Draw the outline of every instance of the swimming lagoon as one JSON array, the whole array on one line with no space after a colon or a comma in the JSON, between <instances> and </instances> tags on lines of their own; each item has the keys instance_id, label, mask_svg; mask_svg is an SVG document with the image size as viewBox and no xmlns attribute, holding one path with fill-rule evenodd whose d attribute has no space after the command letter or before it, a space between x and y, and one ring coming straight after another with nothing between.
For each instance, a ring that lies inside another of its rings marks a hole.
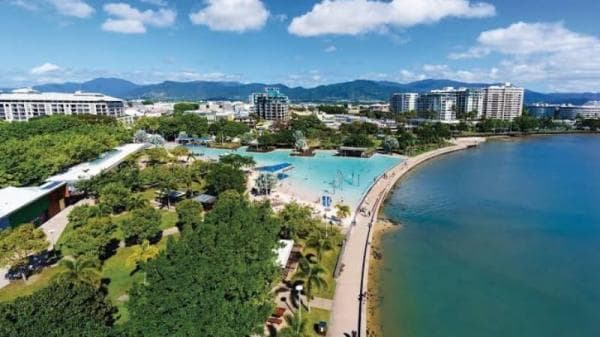
<instances>
[{"instance_id":1,"label":"swimming lagoon","mask_svg":"<svg viewBox=\"0 0 600 337\"><path fill-rule=\"evenodd\" d=\"M242 147L236 150L217 149L198 146L189 147L195 154L211 159L217 159L220 155L232 153L253 157L258 167L287 163L291 164L291 169L285 170L285 178L281 180L281 184L286 184L291 190L296 191L300 195L311 195L309 202L316 202L321 195L330 195L334 204L339 203L347 204L355 208L372 183L385 172L402 161L402 157L377 154L369 158L340 157L335 155L337 151L320 150L315 152L315 157L305 157L291 156L291 150L280 149L265 153L248 152L246 147Z\"/></svg>"}]
</instances>

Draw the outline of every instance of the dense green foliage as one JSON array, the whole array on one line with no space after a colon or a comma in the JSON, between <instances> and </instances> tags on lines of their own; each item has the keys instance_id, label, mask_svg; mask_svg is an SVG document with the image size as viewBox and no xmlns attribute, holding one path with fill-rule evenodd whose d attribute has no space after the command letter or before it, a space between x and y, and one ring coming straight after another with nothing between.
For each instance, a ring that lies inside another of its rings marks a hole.
<instances>
[{"instance_id":1,"label":"dense green foliage","mask_svg":"<svg viewBox=\"0 0 600 337\"><path fill-rule=\"evenodd\" d=\"M139 244L146 240L149 241L158 237L161 231L160 227L161 221L161 215L158 210L149 206L135 209L131 212L131 217L123 223L123 232L127 242Z\"/></svg>"},{"instance_id":2,"label":"dense green foliage","mask_svg":"<svg viewBox=\"0 0 600 337\"><path fill-rule=\"evenodd\" d=\"M234 190L243 193L246 188L246 178L244 174L241 170L230 165L219 163L217 163L212 165L206 177L206 180L209 193L216 195L218 195L228 190Z\"/></svg>"},{"instance_id":3,"label":"dense green foliage","mask_svg":"<svg viewBox=\"0 0 600 337\"><path fill-rule=\"evenodd\" d=\"M0 304L0 335L7 337L104 337L116 336L116 332L112 329L114 308L110 305L102 292L84 283L73 283L64 281L54 283L30 296L18 298L12 303Z\"/></svg>"},{"instance_id":4,"label":"dense green foliage","mask_svg":"<svg viewBox=\"0 0 600 337\"><path fill-rule=\"evenodd\" d=\"M26 224L11 228L0 230L0 266L14 266L24 262L29 255L38 253L46 249L49 244L42 230L35 228L35 226L31 224Z\"/></svg>"},{"instance_id":5,"label":"dense green foliage","mask_svg":"<svg viewBox=\"0 0 600 337\"><path fill-rule=\"evenodd\" d=\"M279 271L275 263L274 250L277 246L277 236L279 226L268 204L252 204L244 197L235 192L230 191L222 194L214 209L208 214L203 225L185 235L177 242L169 242L166 251L147 263L143 268L147 273L147 285L139 285L134 288L128 305L130 317L127 327L131 336L205 336L236 337L262 333L263 325L273 308L270 290Z\"/></svg>"},{"instance_id":6,"label":"dense green foliage","mask_svg":"<svg viewBox=\"0 0 600 337\"><path fill-rule=\"evenodd\" d=\"M321 111L330 114L345 114L349 111L346 107L338 105L319 105L318 107L319 111Z\"/></svg>"},{"instance_id":7,"label":"dense green foliage","mask_svg":"<svg viewBox=\"0 0 600 337\"><path fill-rule=\"evenodd\" d=\"M221 120L210 125L205 117L192 113L175 113L170 116L163 116L156 118L152 118L144 117L137 120L135 128L145 130L151 133L158 133L168 140L173 140L183 132L186 135L199 137L213 135L220 139L225 136L229 138L239 136L249 131L248 126L238 122Z\"/></svg>"},{"instance_id":8,"label":"dense green foliage","mask_svg":"<svg viewBox=\"0 0 600 337\"><path fill-rule=\"evenodd\" d=\"M78 227L74 227L69 231L63 234L64 238L62 238L64 247L72 254L77 257L85 256L102 259L106 257L110 253L110 249L114 242L114 234L117 228L111 218L106 216L91 216L91 214L102 212L93 211L88 218L84 218L85 215L81 214L78 220L82 225Z\"/></svg>"},{"instance_id":9,"label":"dense green foliage","mask_svg":"<svg viewBox=\"0 0 600 337\"><path fill-rule=\"evenodd\" d=\"M200 203L193 200L188 199L178 203L176 210L178 217L178 226L180 230L187 229L196 229L203 221L203 207Z\"/></svg>"},{"instance_id":10,"label":"dense green foliage","mask_svg":"<svg viewBox=\"0 0 600 337\"><path fill-rule=\"evenodd\" d=\"M58 115L33 119L26 123L0 123L0 179L0 188L9 185L29 185L41 183L49 176L58 173L75 164L94 159L99 155L130 139L130 134L113 119L100 116L64 116Z\"/></svg>"}]
</instances>

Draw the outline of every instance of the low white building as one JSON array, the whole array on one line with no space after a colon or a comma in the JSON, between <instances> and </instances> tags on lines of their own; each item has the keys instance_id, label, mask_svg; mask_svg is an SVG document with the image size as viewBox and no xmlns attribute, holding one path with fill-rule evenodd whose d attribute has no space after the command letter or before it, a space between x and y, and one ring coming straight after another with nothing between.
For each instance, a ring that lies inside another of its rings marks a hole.
<instances>
[{"instance_id":1,"label":"low white building","mask_svg":"<svg viewBox=\"0 0 600 337\"><path fill-rule=\"evenodd\" d=\"M13 121L26 121L32 118L48 115L60 114L71 115L82 114L103 115L117 118L122 116L124 112L124 104L123 100L97 93L90 93L78 91L74 93L41 93L31 89L18 89L8 93L0 93L0 120Z\"/></svg>"}]
</instances>

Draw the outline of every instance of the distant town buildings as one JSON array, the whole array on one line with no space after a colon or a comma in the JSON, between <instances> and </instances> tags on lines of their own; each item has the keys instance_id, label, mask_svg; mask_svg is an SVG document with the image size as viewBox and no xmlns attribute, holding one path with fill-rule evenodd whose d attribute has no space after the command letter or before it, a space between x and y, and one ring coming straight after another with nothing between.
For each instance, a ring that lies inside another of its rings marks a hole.
<instances>
[{"instance_id":1,"label":"distant town buildings","mask_svg":"<svg viewBox=\"0 0 600 337\"><path fill-rule=\"evenodd\" d=\"M256 93L251 96L254 106L254 112L262 119L276 121L286 121L290 119L289 108L289 98L280 92L278 88L265 88L265 92L261 93Z\"/></svg>"},{"instance_id":2,"label":"distant town buildings","mask_svg":"<svg viewBox=\"0 0 600 337\"><path fill-rule=\"evenodd\" d=\"M565 120L574 120L578 118L589 119L600 119L600 101L591 101L581 105L577 105L565 104L561 105L540 103L529 105L526 108L530 115L538 117L550 117Z\"/></svg>"},{"instance_id":3,"label":"distant town buildings","mask_svg":"<svg viewBox=\"0 0 600 337\"><path fill-rule=\"evenodd\" d=\"M8 93L0 93L0 120L13 121L26 121L32 118L48 115L61 114L71 115L80 114L84 114L101 115L115 117L119 117L123 115L124 111L124 103L122 100L101 94L82 92L78 91L74 93L41 93L31 89L18 89Z\"/></svg>"},{"instance_id":4,"label":"distant town buildings","mask_svg":"<svg viewBox=\"0 0 600 337\"><path fill-rule=\"evenodd\" d=\"M420 116L449 122L457 120L461 116L471 114L473 119L483 117L510 120L521 115L523 106L524 89L515 87L507 83L500 86L492 86L485 88L457 88L449 87L420 94L416 93L396 93L390 99L390 108L393 113L403 113L414 111L422 115ZM432 115L423 116L426 112Z\"/></svg>"}]
</instances>

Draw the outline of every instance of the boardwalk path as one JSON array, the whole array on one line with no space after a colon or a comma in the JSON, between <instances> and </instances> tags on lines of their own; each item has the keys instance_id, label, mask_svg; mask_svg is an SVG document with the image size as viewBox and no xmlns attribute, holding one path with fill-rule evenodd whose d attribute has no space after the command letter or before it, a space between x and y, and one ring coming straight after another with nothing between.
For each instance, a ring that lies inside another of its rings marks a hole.
<instances>
[{"instance_id":1,"label":"boardwalk path","mask_svg":"<svg viewBox=\"0 0 600 337\"><path fill-rule=\"evenodd\" d=\"M358 208L363 207L367 210L366 216L356 212L355 225L350 227L344 252L341 258L341 272L336 281L336 292L333 300L331 325L328 336L333 337L339 337L352 336L352 331L357 331L357 336L366 337L366 298L359 299L360 294L366 292L367 288L371 234L372 236L371 226L377 218L379 209L387 194L401 177L413 168L424 162L441 155L464 149L482 142L483 138L465 138L454 141L455 145L435 150L410 158L389 170L386 174L378 179L366 195Z\"/></svg>"}]
</instances>

